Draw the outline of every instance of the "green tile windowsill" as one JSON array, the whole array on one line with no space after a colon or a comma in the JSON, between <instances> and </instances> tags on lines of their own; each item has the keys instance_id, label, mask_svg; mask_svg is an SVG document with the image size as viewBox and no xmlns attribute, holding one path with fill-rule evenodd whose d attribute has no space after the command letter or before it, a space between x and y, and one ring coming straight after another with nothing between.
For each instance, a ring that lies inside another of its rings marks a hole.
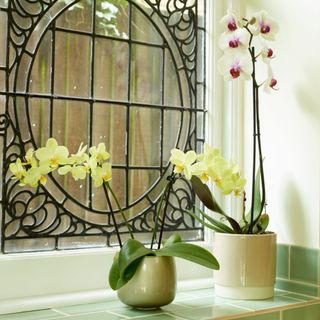
<instances>
[{"instance_id":1,"label":"green tile windowsill","mask_svg":"<svg viewBox=\"0 0 320 320\"><path fill-rule=\"evenodd\" d=\"M160 309L146 311L133 309L123 305L120 301L116 300L98 303L87 304L35 311L3 315L0 315L0 320L48 320L52 319L79 320L118 320L130 319L153 320L187 320L232 319L255 320L320 320L320 299L315 297L308 296L280 290L275 290L275 296L271 299L255 301L234 300L226 299L215 296L213 288L204 289L178 292L175 301L171 304Z\"/></svg>"}]
</instances>

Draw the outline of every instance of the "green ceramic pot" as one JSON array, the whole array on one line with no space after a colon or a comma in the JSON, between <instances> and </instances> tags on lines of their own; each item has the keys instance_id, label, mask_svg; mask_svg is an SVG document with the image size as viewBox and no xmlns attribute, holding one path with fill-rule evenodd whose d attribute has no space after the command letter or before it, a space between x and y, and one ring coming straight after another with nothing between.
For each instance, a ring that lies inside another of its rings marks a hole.
<instances>
[{"instance_id":1,"label":"green ceramic pot","mask_svg":"<svg viewBox=\"0 0 320 320\"><path fill-rule=\"evenodd\" d=\"M146 256L141 262L133 278L124 286L117 291L120 301L129 306L136 308L157 308L169 304L174 300L176 291L176 271L174 257L164 257Z\"/></svg>"}]
</instances>

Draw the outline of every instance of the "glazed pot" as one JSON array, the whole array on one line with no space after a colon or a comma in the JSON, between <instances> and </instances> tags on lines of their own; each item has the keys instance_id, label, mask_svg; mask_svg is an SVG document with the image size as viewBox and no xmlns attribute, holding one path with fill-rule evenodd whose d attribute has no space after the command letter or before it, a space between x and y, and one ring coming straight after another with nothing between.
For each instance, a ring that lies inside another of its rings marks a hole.
<instances>
[{"instance_id":1,"label":"glazed pot","mask_svg":"<svg viewBox=\"0 0 320 320\"><path fill-rule=\"evenodd\" d=\"M117 291L118 297L120 301L129 306L137 308L157 308L169 304L174 300L176 291L176 271L174 257L165 257L145 256L141 262L133 278L124 286Z\"/></svg>"},{"instance_id":2,"label":"glazed pot","mask_svg":"<svg viewBox=\"0 0 320 320\"><path fill-rule=\"evenodd\" d=\"M214 250L214 254L220 264L220 270L214 272L215 291L216 295L227 298L236 299L264 299L272 297L274 293L275 276L276 268L276 233L269 233L256 235L240 234L215 233Z\"/></svg>"}]
</instances>

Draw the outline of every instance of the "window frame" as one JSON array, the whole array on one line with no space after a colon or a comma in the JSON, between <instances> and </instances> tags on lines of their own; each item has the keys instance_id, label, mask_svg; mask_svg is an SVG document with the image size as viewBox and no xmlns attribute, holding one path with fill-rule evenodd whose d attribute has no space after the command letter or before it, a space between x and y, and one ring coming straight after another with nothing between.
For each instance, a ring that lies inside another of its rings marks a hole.
<instances>
[{"instance_id":1,"label":"window frame","mask_svg":"<svg viewBox=\"0 0 320 320\"><path fill-rule=\"evenodd\" d=\"M115 298L116 293L108 287L108 272L117 248L112 248L99 248L45 252L6 254L0 254L0 281L1 285L0 300L0 313L6 313L23 311L74 304L94 302ZM206 139L210 144L224 147L225 143L223 138L226 133L223 127L226 116L222 108L226 94L226 87L217 74L214 67L220 56L216 41L219 30L218 25L220 18L228 5L223 0L207 2L206 49L206 100L208 113L206 121L207 125ZM211 270L182 259L176 259L178 282L178 288L191 289L209 287L213 285L213 274ZM195 243L212 252L213 248L213 232L205 228L205 240ZM228 112L232 112L229 107ZM214 122L214 126L209 125Z\"/></svg>"}]
</instances>

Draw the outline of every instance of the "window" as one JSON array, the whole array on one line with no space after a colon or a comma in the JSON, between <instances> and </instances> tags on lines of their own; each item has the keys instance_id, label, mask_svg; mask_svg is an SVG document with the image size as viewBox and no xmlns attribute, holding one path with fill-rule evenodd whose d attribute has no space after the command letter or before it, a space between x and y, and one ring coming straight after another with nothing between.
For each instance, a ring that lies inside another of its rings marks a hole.
<instances>
[{"instance_id":1,"label":"window","mask_svg":"<svg viewBox=\"0 0 320 320\"><path fill-rule=\"evenodd\" d=\"M93 188L90 180L77 182L65 177L53 175L45 187L34 189L19 186L11 177L8 171L8 164L30 147L37 148L52 136L75 153L81 142L88 145L94 145L104 141L112 156L113 170L112 186L119 198L121 205L132 225L138 239L148 242L155 212L165 180L171 169L168 163L171 148L201 150L205 135L205 0L87 0L77 1L71 0L55 1L13 0L0 2L0 43L3 50L0 56L0 146L3 156L0 163L1 179L1 249L3 253L112 246L117 243L110 215L110 210L101 190ZM164 231L168 233L178 229L186 240L203 240L203 228L180 210L194 205L195 199L187 182L179 182L173 191L170 200L169 217ZM123 225L120 229L123 237L128 236ZM117 222L122 225L121 215Z\"/></svg>"}]
</instances>

